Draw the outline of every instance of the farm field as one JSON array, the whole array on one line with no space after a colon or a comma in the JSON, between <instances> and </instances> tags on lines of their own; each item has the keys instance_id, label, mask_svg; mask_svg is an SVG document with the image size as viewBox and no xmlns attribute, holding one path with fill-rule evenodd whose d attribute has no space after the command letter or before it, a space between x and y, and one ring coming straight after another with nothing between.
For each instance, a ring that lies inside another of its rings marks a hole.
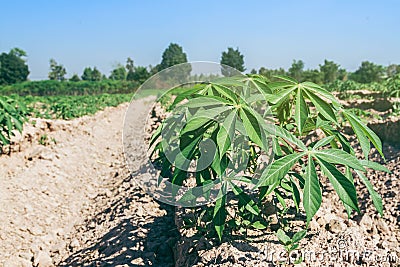
<instances>
[{"instance_id":1,"label":"farm field","mask_svg":"<svg viewBox=\"0 0 400 267\"><path fill-rule=\"evenodd\" d=\"M104 266L129 267L147 266L164 267L259 267L323 267L400 267L400 65L399 2L393 1L259 1L143 1L49 1L45 3L24 0L3 2L0 20L0 220L0 267Z\"/></svg>"},{"instance_id":2,"label":"farm field","mask_svg":"<svg viewBox=\"0 0 400 267\"><path fill-rule=\"evenodd\" d=\"M268 211L269 225L265 230L247 229L245 237L235 230L220 243L207 229L189 223L200 214L196 209L175 208L157 201L143 191L135 181L135 176L130 175L123 156L122 143L123 118L133 94L101 94L89 96L10 96L25 106L29 121L25 123L23 132L13 137L11 146L3 147L5 154L0 157L1 173L0 191L2 196L0 206L1 243L0 252L3 266L45 266L122 265L128 262L135 266L273 266L280 261L288 261L285 249L274 234L278 209L273 208ZM386 166L392 173L369 170L367 176L382 198L384 210L383 218L378 215L365 186L357 177L355 183L359 196L361 214L348 219L344 207L338 204L340 199L326 179L322 180L324 200L319 210L311 221L307 235L299 244L302 252L317 253L316 261L309 260L299 261L295 266L313 266L327 263L317 257L327 250L335 257L338 244L343 244L352 251L372 253L369 258L358 259L354 258L341 259L337 266L355 266L366 264L375 257L379 257L381 266L392 266L400 254L399 208L400 200L396 193L400 191L400 147L397 140L398 114L396 110L397 98L376 96L376 91L334 92L343 105L351 109L380 136L383 142L384 162L374 148L370 153L370 159ZM157 94L155 90L136 95L133 105L140 123L147 114ZM304 215L289 211L286 215L290 229L305 228ZM362 154L350 128L347 133L355 148L357 156ZM274 207L274 199L270 197L264 205L268 207ZM142 130L138 128L137 138L144 138ZM299 259L291 254L291 263ZM397 126L387 127L388 121Z\"/></svg>"}]
</instances>

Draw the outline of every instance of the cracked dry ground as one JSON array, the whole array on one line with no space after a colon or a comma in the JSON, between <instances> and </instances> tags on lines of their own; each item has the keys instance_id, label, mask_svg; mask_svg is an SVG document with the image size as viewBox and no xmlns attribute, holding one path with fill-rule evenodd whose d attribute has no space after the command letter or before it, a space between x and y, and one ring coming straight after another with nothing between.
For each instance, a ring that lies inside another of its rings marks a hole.
<instances>
[{"instance_id":1,"label":"cracked dry ground","mask_svg":"<svg viewBox=\"0 0 400 267\"><path fill-rule=\"evenodd\" d=\"M112 266L128 264L130 266L173 266L173 247L177 233L174 222L173 208L159 203L143 193L134 183L125 165L122 150L122 138L123 120L128 104L124 104L114 108L108 108L90 117L85 117L69 121L36 119L36 126L27 125L23 134L11 149L11 154L0 156L0 266ZM135 101L134 108L138 115L145 116L151 101L143 99ZM46 133L49 141L47 145L40 145L38 139Z\"/></svg>"}]
</instances>

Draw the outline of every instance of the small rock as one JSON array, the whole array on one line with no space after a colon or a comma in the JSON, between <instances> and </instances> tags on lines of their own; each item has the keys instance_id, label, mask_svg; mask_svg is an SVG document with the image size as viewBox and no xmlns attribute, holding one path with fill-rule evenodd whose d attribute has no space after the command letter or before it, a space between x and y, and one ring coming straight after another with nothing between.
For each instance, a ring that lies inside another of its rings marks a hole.
<instances>
[{"instance_id":1,"label":"small rock","mask_svg":"<svg viewBox=\"0 0 400 267\"><path fill-rule=\"evenodd\" d=\"M70 246L70 248L75 249L73 248L78 248L80 245L79 241L75 238L71 241Z\"/></svg>"},{"instance_id":2,"label":"small rock","mask_svg":"<svg viewBox=\"0 0 400 267\"><path fill-rule=\"evenodd\" d=\"M43 233L43 229L41 227L37 226L32 226L34 227L30 227L26 230L32 234L32 235L37 236L41 235Z\"/></svg>"},{"instance_id":3,"label":"small rock","mask_svg":"<svg viewBox=\"0 0 400 267\"><path fill-rule=\"evenodd\" d=\"M317 222L320 227L325 227L326 223L326 221L323 217L319 217L316 222Z\"/></svg>"},{"instance_id":4,"label":"small rock","mask_svg":"<svg viewBox=\"0 0 400 267\"><path fill-rule=\"evenodd\" d=\"M50 256L47 252L43 251L39 251L39 252L35 254L33 264L34 262L34 266L39 267L49 267L54 266L52 260Z\"/></svg>"},{"instance_id":5,"label":"small rock","mask_svg":"<svg viewBox=\"0 0 400 267\"><path fill-rule=\"evenodd\" d=\"M21 257L21 258L26 260L31 261L31 260L33 256L34 255L30 252L26 251L27 252L21 252L19 253L19 257Z\"/></svg>"},{"instance_id":6,"label":"small rock","mask_svg":"<svg viewBox=\"0 0 400 267\"><path fill-rule=\"evenodd\" d=\"M378 219L377 221L376 219L376 226L378 230L379 231L384 234L388 234L390 231L388 226L386 222L382 219Z\"/></svg>"},{"instance_id":7,"label":"small rock","mask_svg":"<svg viewBox=\"0 0 400 267\"><path fill-rule=\"evenodd\" d=\"M312 231L317 231L319 229L319 225L315 220L311 220L313 221L310 221L310 225L309 226Z\"/></svg>"},{"instance_id":8,"label":"small rock","mask_svg":"<svg viewBox=\"0 0 400 267\"><path fill-rule=\"evenodd\" d=\"M364 226L367 231L368 231L372 230L374 223L372 219L368 214L364 214L360 222L361 225Z\"/></svg>"},{"instance_id":9,"label":"small rock","mask_svg":"<svg viewBox=\"0 0 400 267\"><path fill-rule=\"evenodd\" d=\"M343 231L343 227L339 221L335 219L331 219L328 225L327 226L328 230L333 233L339 233Z\"/></svg>"},{"instance_id":10,"label":"small rock","mask_svg":"<svg viewBox=\"0 0 400 267\"><path fill-rule=\"evenodd\" d=\"M92 220L88 226L88 228L92 229L96 228L96 223L93 221Z\"/></svg>"},{"instance_id":11,"label":"small rock","mask_svg":"<svg viewBox=\"0 0 400 267\"><path fill-rule=\"evenodd\" d=\"M139 206L139 207L136 212L136 215L140 216L141 218L144 214L143 208Z\"/></svg>"},{"instance_id":12,"label":"small rock","mask_svg":"<svg viewBox=\"0 0 400 267\"><path fill-rule=\"evenodd\" d=\"M111 198L112 197L112 193L111 190L107 189L105 190L105 194L107 198Z\"/></svg>"}]
</instances>

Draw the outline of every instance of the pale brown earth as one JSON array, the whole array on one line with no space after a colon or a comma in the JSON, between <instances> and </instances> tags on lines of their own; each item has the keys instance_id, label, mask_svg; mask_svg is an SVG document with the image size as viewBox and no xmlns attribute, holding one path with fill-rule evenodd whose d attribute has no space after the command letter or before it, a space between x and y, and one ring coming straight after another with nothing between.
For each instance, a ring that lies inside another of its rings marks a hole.
<instances>
[{"instance_id":1,"label":"pale brown earth","mask_svg":"<svg viewBox=\"0 0 400 267\"><path fill-rule=\"evenodd\" d=\"M69 121L36 119L36 126L27 125L22 136L17 136L14 145L5 150L11 153L0 155L0 266L265 266L286 265L278 260L283 257L284 248L269 231L249 233L259 238L252 241L242 239L236 236L224 239L221 245L214 239L191 237L193 233L182 229L182 210L155 201L135 184L135 171L131 176L123 158L122 138L123 120L128 103L115 108L108 108L92 116ZM400 148L385 143L386 165L393 173L369 172L368 176L383 199L385 213L383 219L378 215L373 206L364 186L356 179L360 199L361 215L354 214L349 221L336 194L328 184L324 189L324 199L321 208L311 223L309 234L301 243L302 251L317 253L317 261L306 260L297 266L400 266L399 230L400 218ZM379 257L384 260L373 258L341 259L334 252L339 248L344 252L350 249L359 253L371 251L373 257ZM141 99L133 103L138 115L146 118L151 99ZM327 261L320 260L319 253L328 251L331 259ZM304 224L299 215L293 222L293 229ZM39 144L39 140L45 133L48 137L45 144ZM132 154L139 153L133 146ZM396 261L388 264L384 259ZM137 131L144 131L140 126Z\"/></svg>"},{"instance_id":2,"label":"pale brown earth","mask_svg":"<svg viewBox=\"0 0 400 267\"><path fill-rule=\"evenodd\" d=\"M123 157L122 140L123 120L128 104L123 104L115 108L108 108L90 117L85 117L69 121L35 119L35 126L27 124L22 135L16 137L14 145L4 150L10 155L0 155L0 266L51 266L55 265L76 266L105 266L122 264L135 265L173 266L172 248L176 234L173 219L173 208L158 203L149 196L145 195L130 176ZM145 117L150 101L145 99L135 101L134 106L138 113ZM46 134L48 137L45 145L38 144L40 137Z\"/></svg>"}]
</instances>

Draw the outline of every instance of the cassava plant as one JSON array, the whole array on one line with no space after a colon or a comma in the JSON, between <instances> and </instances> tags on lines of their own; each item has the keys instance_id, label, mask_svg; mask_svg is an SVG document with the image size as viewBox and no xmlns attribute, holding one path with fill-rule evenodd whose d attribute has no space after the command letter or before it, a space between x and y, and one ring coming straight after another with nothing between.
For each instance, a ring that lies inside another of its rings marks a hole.
<instances>
[{"instance_id":1,"label":"cassava plant","mask_svg":"<svg viewBox=\"0 0 400 267\"><path fill-rule=\"evenodd\" d=\"M333 95L319 85L309 82L300 83L290 77L282 76L274 76L274 83L259 75L248 76L221 78L212 82L197 84L191 87L175 88L162 97L161 101L168 104L166 108L170 115L166 118L154 133L150 141L151 155L154 165L159 167L161 180L165 179L178 187L190 184L196 186L180 193L178 188L171 194L177 198L177 203L188 203L194 206L202 199L211 200L213 226L221 240L226 225L238 214L243 214L241 219L234 218L236 223L242 223L255 228L262 229L266 226L262 213L265 198L272 193L280 204L286 208L289 202L299 212L302 206L306 216L307 226L320 207L322 199L322 176L327 177L350 216L352 211L360 212L353 177L357 174L370 193L374 205L379 213L383 213L382 201L365 174L368 168L383 171L389 171L383 166L369 160L371 143L383 158L381 140L355 114L345 109ZM343 132L343 123L351 126L363 152L361 157L357 155L351 143ZM227 209L228 199L232 195L237 206L233 213ZM297 243L298 236L304 236L304 231L293 237ZM288 202L286 198L293 199Z\"/></svg>"},{"instance_id":2,"label":"cassava plant","mask_svg":"<svg viewBox=\"0 0 400 267\"><path fill-rule=\"evenodd\" d=\"M23 124L26 120L26 108L19 102L13 98L5 96L0 96L0 154L1 154L3 146L10 144L10 140L13 135L14 137L14 130L21 132L23 128Z\"/></svg>"}]
</instances>

